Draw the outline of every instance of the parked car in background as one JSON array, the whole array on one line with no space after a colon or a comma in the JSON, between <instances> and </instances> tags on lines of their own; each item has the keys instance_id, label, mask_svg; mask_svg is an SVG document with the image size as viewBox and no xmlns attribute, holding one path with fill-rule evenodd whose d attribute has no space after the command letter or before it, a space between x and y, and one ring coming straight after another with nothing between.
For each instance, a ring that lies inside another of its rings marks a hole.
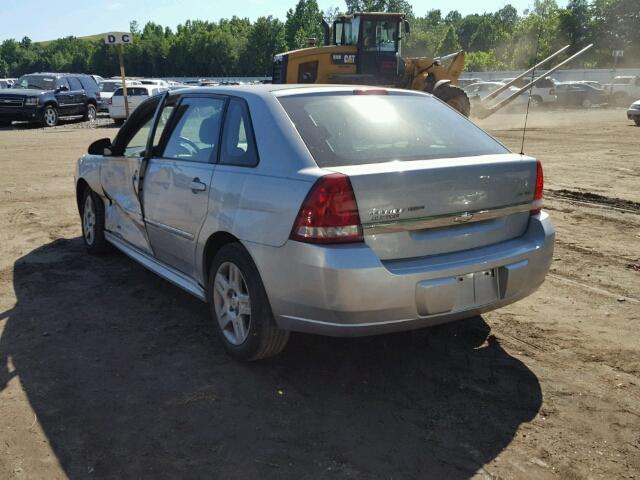
<instances>
[{"instance_id":1,"label":"parked car in background","mask_svg":"<svg viewBox=\"0 0 640 480\"><path fill-rule=\"evenodd\" d=\"M566 107L571 106L577 106L585 108L589 108L596 105L603 105L608 103L609 97L604 89L595 88L589 84L584 83L566 82L556 84L554 91L557 98L557 105Z\"/></svg>"},{"instance_id":2,"label":"parked car in background","mask_svg":"<svg viewBox=\"0 0 640 480\"><path fill-rule=\"evenodd\" d=\"M40 124L46 127L52 127L58 124L60 117L82 116L84 120L95 121L99 96L99 89L92 77L82 74L54 73L35 73L21 76L10 89L0 90L0 124L7 125L14 121L26 121Z\"/></svg>"},{"instance_id":3,"label":"parked car in background","mask_svg":"<svg viewBox=\"0 0 640 480\"><path fill-rule=\"evenodd\" d=\"M12 84L13 86L13 82L11 79L1 78L0 79L0 89L6 89L11 88Z\"/></svg>"},{"instance_id":4,"label":"parked car in background","mask_svg":"<svg viewBox=\"0 0 640 480\"><path fill-rule=\"evenodd\" d=\"M617 106L627 106L633 99L640 98L640 76L616 76L611 84L605 84L604 87L610 97L610 104Z\"/></svg>"},{"instance_id":5,"label":"parked car in background","mask_svg":"<svg viewBox=\"0 0 640 480\"><path fill-rule=\"evenodd\" d=\"M476 83L482 82L482 79L478 78L459 78L457 84L459 87L464 89L467 86Z\"/></svg>"},{"instance_id":6,"label":"parked car in background","mask_svg":"<svg viewBox=\"0 0 640 480\"><path fill-rule=\"evenodd\" d=\"M98 75L91 74L93 75L90 75L98 85L105 80L104 78Z\"/></svg>"},{"instance_id":7,"label":"parked car in background","mask_svg":"<svg viewBox=\"0 0 640 480\"><path fill-rule=\"evenodd\" d=\"M640 126L640 100L637 100L630 105L627 111L627 118L630 120L634 121L637 126Z\"/></svg>"},{"instance_id":8,"label":"parked car in background","mask_svg":"<svg viewBox=\"0 0 640 480\"><path fill-rule=\"evenodd\" d=\"M150 85L162 87L169 87L169 83L167 80L157 79L150 79L144 78L139 80L142 85Z\"/></svg>"},{"instance_id":9,"label":"parked car in background","mask_svg":"<svg viewBox=\"0 0 640 480\"><path fill-rule=\"evenodd\" d=\"M601 83L597 81L587 80L581 80L577 81L574 81L570 83L582 84L586 84L599 89L604 89L604 85Z\"/></svg>"},{"instance_id":10,"label":"parked car in background","mask_svg":"<svg viewBox=\"0 0 640 480\"><path fill-rule=\"evenodd\" d=\"M531 89L531 105L536 106L549 105L555 103L556 97L553 90L556 84L556 81L550 77L545 77L537 82ZM515 82L513 86L517 88L522 88L531 82L531 77L523 77ZM502 80L503 83L507 83L515 79L513 78L507 78ZM528 91L526 91L522 94L528 97Z\"/></svg>"},{"instance_id":11,"label":"parked car in background","mask_svg":"<svg viewBox=\"0 0 640 480\"><path fill-rule=\"evenodd\" d=\"M130 114L143 102L152 96L157 95L170 89L166 86L144 85L141 84L127 88L127 97ZM110 117L118 124L123 124L127 117L124 101L124 95L122 87L116 89L111 98L108 107Z\"/></svg>"},{"instance_id":12,"label":"parked car in background","mask_svg":"<svg viewBox=\"0 0 640 480\"><path fill-rule=\"evenodd\" d=\"M168 88L171 90L176 90L181 88L185 88L188 86L185 84L180 82L169 80L168 82L167 80L168 86Z\"/></svg>"},{"instance_id":13,"label":"parked car in background","mask_svg":"<svg viewBox=\"0 0 640 480\"><path fill-rule=\"evenodd\" d=\"M113 94L116 90L122 86L122 81L109 79L110 80L105 80L99 84L100 92L100 102L98 107L100 111L107 111L112 98ZM140 82L136 80L127 80L126 84L128 88L136 85L140 85Z\"/></svg>"},{"instance_id":14,"label":"parked car in background","mask_svg":"<svg viewBox=\"0 0 640 480\"><path fill-rule=\"evenodd\" d=\"M542 211L543 173L539 160L511 152L463 116L429 94L404 90L346 86L251 85L247 86L184 89L146 100L136 109L114 139L96 140L76 165L76 191L85 245L89 253L102 253L111 244L162 277L209 303L214 325L227 351L236 358L253 360L274 355L283 349L291 331L340 336L356 336L415 329L473 316L515 302L536 290L544 280L553 256L554 230L548 214Z\"/></svg>"},{"instance_id":15,"label":"parked car in background","mask_svg":"<svg viewBox=\"0 0 640 480\"><path fill-rule=\"evenodd\" d=\"M463 89L467 94L472 104L483 100L493 91L505 85L503 82L479 82L467 86ZM489 100L489 104L493 104L509 96L518 90L514 87L509 87L491 100ZM515 109L521 108L527 104L528 100L524 95L518 95L510 104L508 108Z\"/></svg>"}]
</instances>

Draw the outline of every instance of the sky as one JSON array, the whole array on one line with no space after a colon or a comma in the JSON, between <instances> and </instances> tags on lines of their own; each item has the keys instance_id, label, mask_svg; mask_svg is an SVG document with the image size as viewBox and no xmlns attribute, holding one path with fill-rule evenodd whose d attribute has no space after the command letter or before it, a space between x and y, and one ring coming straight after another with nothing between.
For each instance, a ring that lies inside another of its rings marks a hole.
<instances>
[{"instance_id":1,"label":"sky","mask_svg":"<svg viewBox=\"0 0 640 480\"><path fill-rule=\"evenodd\" d=\"M22 39L25 35L35 41L50 40L67 36L83 36L112 31L127 31L131 20L136 20L142 26L149 20L172 28L188 19L215 20L235 16L252 19L269 15L285 20L287 9L294 7L297 0L135 0L67 0L60 2L53 0L7 0L0 3L0 41L9 38ZM444 15L451 10L457 10L463 14L493 12L510 3L522 14L523 10L532 6L534 0L410 0L416 15L421 16L431 9L441 9ZM323 11L330 7L344 8L344 0L318 0L318 4Z\"/></svg>"}]
</instances>

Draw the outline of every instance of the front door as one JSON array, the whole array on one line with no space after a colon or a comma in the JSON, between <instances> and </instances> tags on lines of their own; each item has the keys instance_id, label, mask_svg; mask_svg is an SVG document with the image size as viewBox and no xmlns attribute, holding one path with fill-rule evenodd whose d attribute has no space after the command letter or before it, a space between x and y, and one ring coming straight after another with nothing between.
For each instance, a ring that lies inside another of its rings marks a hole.
<instances>
[{"instance_id":1,"label":"front door","mask_svg":"<svg viewBox=\"0 0 640 480\"><path fill-rule=\"evenodd\" d=\"M359 52L357 57L358 65L358 73L374 76L377 82L389 84L393 84L397 74L397 70L398 24L397 20L389 20L381 18L365 19L361 25L361 34L359 40Z\"/></svg>"},{"instance_id":2,"label":"front door","mask_svg":"<svg viewBox=\"0 0 640 480\"><path fill-rule=\"evenodd\" d=\"M55 95L58 105L58 112L60 116L70 115L74 114L76 108L74 95L66 78L63 77L56 80Z\"/></svg>"},{"instance_id":3,"label":"front door","mask_svg":"<svg viewBox=\"0 0 640 480\"><path fill-rule=\"evenodd\" d=\"M140 126L130 133L130 138L126 141L121 155L115 155L106 158L101 167L100 178L103 189L110 201L105 210L105 228L131 245L147 253L151 253L143 220L141 207L138 195L138 179L148 136L153 122L153 110L141 122Z\"/></svg>"},{"instance_id":4,"label":"front door","mask_svg":"<svg viewBox=\"0 0 640 480\"><path fill-rule=\"evenodd\" d=\"M188 275L197 276L199 272L194 270L196 242L208 211L209 191L217 156L221 124L225 103L225 97L195 95L182 97L175 103L168 101L161 115L168 119L166 130L154 150L154 156L150 159L144 175L143 194L145 217L149 239L155 255L158 259Z\"/></svg>"}]
</instances>

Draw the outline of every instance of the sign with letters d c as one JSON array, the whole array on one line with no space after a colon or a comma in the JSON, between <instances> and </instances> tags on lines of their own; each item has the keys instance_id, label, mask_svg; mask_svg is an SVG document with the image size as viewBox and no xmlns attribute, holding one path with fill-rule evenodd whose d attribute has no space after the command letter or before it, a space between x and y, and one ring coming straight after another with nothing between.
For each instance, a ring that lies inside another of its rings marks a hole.
<instances>
[{"instance_id":1,"label":"sign with letters d c","mask_svg":"<svg viewBox=\"0 0 640 480\"><path fill-rule=\"evenodd\" d=\"M133 35L129 32L112 32L105 34L104 40L106 44L111 45L124 44L128 44L132 43Z\"/></svg>"}]
</instances>

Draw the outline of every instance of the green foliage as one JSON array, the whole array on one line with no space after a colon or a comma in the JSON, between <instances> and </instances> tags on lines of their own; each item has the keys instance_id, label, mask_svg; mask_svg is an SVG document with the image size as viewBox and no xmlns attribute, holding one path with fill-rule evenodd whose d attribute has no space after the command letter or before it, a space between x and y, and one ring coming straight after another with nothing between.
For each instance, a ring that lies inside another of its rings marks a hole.
<instances>
[{"instance_id":1,"label":"green foliage","mask_svg":"<svg viewBox=\"0 0 640 480\"><path fill-rule=\"evenodd\" d=\"M473 70L524 69L568 43L572 53L593 41L595 48L571 66L610 68L613 64L611 50L624 50L624 56L617 65L622 66L640 66L640 0L570 0L565 8L560 8L555 0L535 0L532 10L519 15L513 6L507 5L494 13L463 15L456 11L429 10L417 16L408 0L345 0L346 12L363 11L405 12L410 18L412 31L403 41L402 56L437 56L463 49L467 51L466 69ZM191 20L177 26L175 30L151 22L141 25L134 21L129 25L135 42L126 47L125 61L127 73L132 76L180 76L267 75L271 72L272 58L275 53L306 46L308 38L322 39L322 15L330 22L341 12L333 7L322 14L316 0L299 0L294 8L288 11L285 23L271 16L259 18L253 23L247 19L235 17L217 22ZM115 48L103 44L102 34L82 38L68 37L47 42L34 43L27 37L20 40L9 39L0 43L0 76L15 76L34 71L69 71L95 73L107 76L119 74Z\"/></svg>"},{"instance_id":2,"label":"green foliage","mask_svg":"<svg viewBox=\"0 0 640 480\"><path fill-rule=\"evenodd\" d=\"M309 37L321 41L323 35L321 26L323 17L316 0L299 0L295 9L290 9L287 13L287 19L284 26L286 42L290 49L306 48Z\"/></svg>"}]
</instances>

